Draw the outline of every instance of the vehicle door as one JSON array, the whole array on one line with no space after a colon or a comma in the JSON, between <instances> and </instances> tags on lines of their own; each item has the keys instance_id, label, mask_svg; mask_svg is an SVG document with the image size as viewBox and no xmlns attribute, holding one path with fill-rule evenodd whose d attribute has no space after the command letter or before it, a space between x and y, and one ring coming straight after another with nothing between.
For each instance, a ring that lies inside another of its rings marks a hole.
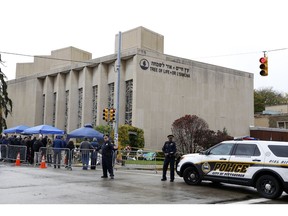
<instances>
[{"instance_id":1,"label":"vehicle door","mask_svg":"<svg viewBox=\"0 0 288 216\"><path fill-rule=\"evenodd\" d=\"M262 166L263 162L264 156L262 156L257 144L249 143L250 144L244 143L240 143L242 144L237 143L239 144L236 144L229 161L229 170L228 168L229 174L229 181L237 183L238 182L245 182L251 180L254 173Z\"/></svg>"},{"instance_id":2,"label":"vehicle door","mask_svg":"<svg viewBox=\"0 0 288 216\"><path fill-rule=\"evenodd\" d=\"M203 157L202 170L205 174L204 178L210 180L214 181L213 180L217 181L218 180L223 181L228 180L228 176L224 174L226 173L225 168L230 158L232 150L233 150L234 143L221 143L217 145L208 150Z\"/></svg>"}]
</instances>

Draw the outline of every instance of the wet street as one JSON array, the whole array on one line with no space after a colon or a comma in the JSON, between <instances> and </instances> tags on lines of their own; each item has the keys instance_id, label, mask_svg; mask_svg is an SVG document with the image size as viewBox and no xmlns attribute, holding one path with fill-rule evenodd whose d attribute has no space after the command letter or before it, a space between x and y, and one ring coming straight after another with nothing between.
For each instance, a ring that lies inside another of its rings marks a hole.
<instances>
[{"instance_id":1,"label":"wet street","mask_svg":"<svg viewBox=\"0 0 288 216\"><path fill-rule=\"evenodd\" d=\"M255 189L249 187L229 185L225 184L215 185L209 182L205 182L200 186L190 186L184 183L183 179L177 176L174 182L167 181L161 183L161 171L156 172L152 170L131 170L119 168L115 172L115 180L101 178L102 171L99 167L96 171L89 170L85 171L78 167L74 168L71 172L64 168L58 169L54 169L50 167L43 169L36 167L6 165L0 164L0 190L1 194L0 199L0 204L219 204L242 203L281 203L286 204L288 201L288 196L285 192L280 199L273 201L259 197Z\"/></svg>"},{"instance_id":2,"label":"wet street","mask_svg":"<svg viewBox=\"0 0 288 216\"><path fill-rule=\"evenodd\" d=\"M253 188L230 185L214 185L205 181L201 186L192 186L186 185L182 179L177 176L174 182L167 181L161 183L161 171L157 172L150 170L135 170L119 169L115 170L115 179L101 179L102 169L93 170L83 170L79 167L69 171L64 168L58 169L54 169L50 167L46 169L42 169L35 167L20 166L20 167L0 165L0 189L1 193L0 204L206 204L229 203L241 202L260 198ZM287 203L288 197L284 192L278 203ZM260 199L261 202L275 202L265 199Z\"/></svg>"}]
</instances>

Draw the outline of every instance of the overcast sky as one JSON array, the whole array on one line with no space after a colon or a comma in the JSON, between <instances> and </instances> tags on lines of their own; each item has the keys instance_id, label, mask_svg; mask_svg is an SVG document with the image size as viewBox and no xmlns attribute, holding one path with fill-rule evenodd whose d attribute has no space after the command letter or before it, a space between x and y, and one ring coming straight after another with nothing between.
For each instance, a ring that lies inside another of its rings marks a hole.
<instances>
[{"instance_id":1,"label":"overcast sky","mask_svg":"<svg viewBox=\"0 0 288 216\"><path fill-rule=\"evenodd\" d=\"M91 52L94 58L100 57L114 53L114 44L115 36L119 31L123 32L141 26L156 32L164 36L164 53L180 57L214 64L249 72L254 74L254 88L272 87L277 91L288 93L288 65L288 48L288 35L287 24L288 18L287 1L283 0L191 0L145 0L141 1L135 0L18 0L3 0L1 4L1 20L0 51L32 55L49 55L52 50L73 46ZM33 58L14 55L2 54L2 60L6 62L6 67L1 66L2 70L10 80L15 78L16 62L32 62ZM259 76L259 58L263 55L262 51L268 51L275 50L267 53L269 57L269 77L263 77Z\"/></svg>"}]
</instances>

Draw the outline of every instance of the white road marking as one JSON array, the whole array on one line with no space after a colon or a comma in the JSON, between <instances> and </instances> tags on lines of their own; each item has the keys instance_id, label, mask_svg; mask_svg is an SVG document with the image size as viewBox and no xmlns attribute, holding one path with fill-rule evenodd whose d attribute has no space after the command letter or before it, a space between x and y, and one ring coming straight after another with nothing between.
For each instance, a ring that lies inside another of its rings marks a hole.
<instances>
[{"instance_id":1,"label":"white road marking","mask_svg":"<svg viewBox=\"0 0 288 216\"><path fill-rule=\"evenodd\" d=\"M263 198L256 198L258 199L253 199L247 200L236 202L228 203L231 204L252 204L266 202L264 201L269 201L269 199Z\"/></svg>"}]
</instances>

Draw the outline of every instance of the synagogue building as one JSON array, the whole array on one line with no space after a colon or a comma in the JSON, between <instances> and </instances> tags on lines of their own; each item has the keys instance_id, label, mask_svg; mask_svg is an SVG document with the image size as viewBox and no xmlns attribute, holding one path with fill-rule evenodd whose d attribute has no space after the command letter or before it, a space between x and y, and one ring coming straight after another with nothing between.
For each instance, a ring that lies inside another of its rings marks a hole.
<instances>
[{"instance_id":1,"label":"synagogue building","mask_svg":"<svg viewBox=\"0 0 288 216\"><path fill-rule=\"evenodd\" d=\"M171 133L171 125L177 119L187 114L196 115L206 121L212 130L221 130L225 127L231 136L243 136L249 134L249 126L253 124L253 74L245 72L164 54L164 36L143 27L139 27L122 33L120 73L120 93L119 125L128 124L144 130L145 148L150 149L160 150L167 139L167 135ZM92 53L73 47L69 47L52 51L50 56L34 56L34 61L30 63L16 63L16 79L8 81L8 93L13 102L13 114L6 119L8 127L24 124L31 127L42 124L48 124L64 130L68 133L75 129L83 126L87 123L91 123L95 126L107 124L102 118L104 108L116 108L118 35L115 36L115 52L110 55L96 58L92 58Z\"/></svg>"}]
</instances>

